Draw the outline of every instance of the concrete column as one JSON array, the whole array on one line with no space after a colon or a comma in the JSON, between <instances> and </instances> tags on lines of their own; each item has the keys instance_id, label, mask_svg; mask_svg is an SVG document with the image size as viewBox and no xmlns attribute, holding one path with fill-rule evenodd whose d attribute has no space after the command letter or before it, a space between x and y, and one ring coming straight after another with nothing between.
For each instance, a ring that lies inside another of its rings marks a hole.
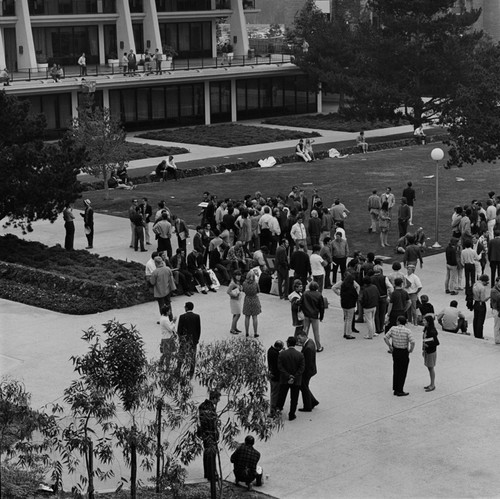
<instances>
[{"instance_id":1,"label":"concrete column","mask_svg":"<svg viewBox=\"0 0 500 499\"><path fill-rule=\"evenodd\" d=\"M106 64L105 44L104 39L104 28L102 24L98 24L98 32L99 54L99 64Z\"/></svg>"},{"instance_id":2,"label":"concrete column","mask_svg":"<svg viewBox=\"0 0 500 499\"><path fill-rule=\"evenodd\" d=\"M4 44L4 30L0 28L0 69L6 68L5 42ZM15 68L9 68L11 71ZM0 6L1 8L1 3Z\"/></svg>"},{"instance_id":3,"label":"concrete column","mask_svg":"<svg viewBox=\"0 0 500 499\"><path fill-rule=\"evenodd\" d=\"M490 35L495 42L500 41L500 4L499 0L483 0L482 22L482 27L486 33Z\"/></svg>"},{"instance_id":4,"label":"concrete column","mask_svg":"<svg viewBox=\"0 0 500 499\"><path fill-rule=\"evenodd\" d=\"M144 0L143 5L145 16L143 24L144 42L144 47L148 48L147 42L150 41L149 53L154 54L156 47L162 53L162 44L155 0Z\"/></svg>"},{"instance_id":5,"label":"concrete column","mask_svg":"<svg viewBox=\"0 0 500 499\"><path fill-rule=\"evenodd\" d=\"M204 100L205 120L205 124L207 125L211 124L211 115L210 94L210 82L205 80L204 85Z\"/></svg>"},{"instance_id":6,"label":"concrete column","mask_svg":"<svg viewBox=\"0 0 500 499\"><path fill-rule=\"evenodd\" d=\"M321 83L320 81L318 85L317 102L317 108L316 112L318 113L322 113L322 88Z\"/></svg>"},{"instance_id":7,"label":"concrete column","mask_svg":"<svg viewBox=\"0 0 500 499\"><path fill-rule=\"evenodd\" d=\"M19 71L25 71L37 68L36 56L30 18L28 0L18 0L16 3L16 11L17 21L15 26L17 50L16 49L18 66ZM23 52L21 55L20 52L19 47L23 46Z\"/></svg>"},{"instance_id":8,"label":"concrete column","mask_svg":"<svg viewBox=\"0 0 500 499\"><path fill-rule=\"evenodd\" d=\"M117 36L118 57L120 60L124 52L128 52L131 48L135 51L135 47L129 3L128 0L117 0L116 5L118 17L116 24Z\"/></svg>"},{"instance_id":9,"label":"concrete column","mask_svg":"<svg viewBox=\"0 0 500 499\"><path fill-rule=\"evenodd\" d=\"M237 96L236 85L236 81L235 79L231 79L231 122L237 122Z\"/></svg>"},{"instance_id":10,"label":"concrete column","mask_svg":"<svg viewBox=\"0 0 500 499\"><path fill-rule=\"evenodd\" d=\"M103 94L103 108L110 108L109 93L109 89L106 88L102 90Z\"/></svg>"},{"instance_id":11,"label":"concrete column","mask_svg":"<svg viewBox=\"0 0 500 499\"><path fill-rule=\"evenodd\" d=\"M246 25L246 20L244 12L242 0L231 0L232 13L229 19L230 27L230 42L234 49L234 56L247 56L249 46Z\"/></svg>"},{"instance_id":12,"label":"concrete column","mask_svg":"<svg viewBox=\"0 0 500 499\"><path fill-rule=\"evenodd\" d=\"M74 89L71 93L71 104L72 114L72 118L78 118L78 99L77 95L78 91Z\"/></svg>"}]
</instances>

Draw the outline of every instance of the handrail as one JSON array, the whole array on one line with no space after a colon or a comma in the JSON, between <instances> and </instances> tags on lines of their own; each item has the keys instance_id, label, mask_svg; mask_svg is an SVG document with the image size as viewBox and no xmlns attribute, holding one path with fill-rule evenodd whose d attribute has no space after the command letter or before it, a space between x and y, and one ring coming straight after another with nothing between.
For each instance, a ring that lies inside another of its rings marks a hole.
<instances>
[{"instance_id":1,"label":"handrail","mask_svg":"<svg viewBox=\"0 0 500 499\"><path fill-rule=\"evenodd\" d=\"M177 71L188 71L200 69L222 69L230 67L238 67L281 64L294 62L289 54L279 53L260 55L254 55L253 51L250 51L252 55L234 56L231 61L226 61L222 56L207 58L200 57L192 58L175 59L171 61L163 61L162 66L162 73L169 73ZM61 66L63 73L63 78L91 77L124 75L123 67L120 63L114 63L110 65L88 64L85 76L80 75L80 66ZM15 72L11 73L10 82L48 80L52 79L50 72L50 68L40 68L22 68ZM148 73L143 65L137 67L135 74L144 75ZM156 74L156 68L153 63L150 74ZM128 71L125 75L129 77Z\"/></svg>"}]
</instances>

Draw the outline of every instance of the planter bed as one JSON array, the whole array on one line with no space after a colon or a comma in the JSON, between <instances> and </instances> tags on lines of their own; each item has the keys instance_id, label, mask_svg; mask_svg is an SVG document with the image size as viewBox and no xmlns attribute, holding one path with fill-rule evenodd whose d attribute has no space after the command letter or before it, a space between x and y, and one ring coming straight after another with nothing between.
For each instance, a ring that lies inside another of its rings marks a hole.
<instances>
[{"instance_id":1,"label":"planter bed","mask_svg":"<svg viewBox=\"0 0 500 499\"><path fill-rule=\"evenodd\" d=\"M125 262L106 257L99 257L83 250L67 251L59 246L49 248L41 243L25 241L11 235L1 237L0 250L0 297L64 313L77 315L94 313L117 308L122 308L151 301L152 294L144 279L144 271L143 266L134 262Z\"/></svg>"}]
</instances>

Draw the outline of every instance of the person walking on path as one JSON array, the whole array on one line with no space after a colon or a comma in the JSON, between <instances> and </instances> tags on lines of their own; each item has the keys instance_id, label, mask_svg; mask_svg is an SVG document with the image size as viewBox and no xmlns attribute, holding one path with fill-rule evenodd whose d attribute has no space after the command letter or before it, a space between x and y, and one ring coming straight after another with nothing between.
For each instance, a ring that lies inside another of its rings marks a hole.
<instances>
[{"instance_id":1,"label":"person walking on path","mask_svg":"<svg viewBox=\"0 0 500 499\"><path fill-rule=\"evenodd\" d=\"M384 341L388 346L393 358L393 391L395 396L406 396L410 394L404 391L404 386L407 374L409 363L409 355L413 350L415 346L415 341L410 330L406 326L407 321L405 316L399 316L397 319L397 325L391 328L384 337Z\"/></svg>"},{"instance_id":2,"label":"person walking on path","mask_svg":"<svg viewBox=\"0 0 500 499\"><path fill-rule=\"evenodd\" d=\"M176 287L172 270L166 266L161 256L154 257L155 269L149 277L149 281L153 288L154 296L157 300L160 312L165 305L170 305L171 293L176 290Z\"/></svg>"},{"instance_id":3,"label":"person walking on path","mask_svg":"<svg viewBox=\"0 0 500 499\"><path fill-rule=\"evenodd\" d=\"M94 225L94 212L91 206L91 202L88 198L84 200L85 209L84 213L79 214L83 217L84 225L84 229L88 244L87 249L93 249Z\"/></svg>"},{"instance_id":4,"label":"person walking on path","mask_svg":"<svg viewBox=\"0 0 500 499\"><path fill-rule=\"evenodd\" d=\"M241 278L242 274L240 270L236 270L233 274L232 278L228 287L227 292L230 298L230 311L232 315L232 320L230 332L232 334L238 334L242 332L237 328L237 324L242 312L242 295L243 286L242 288Z\"/></svg>"},{"instance_id":5,"label":"person walking on path","mask_svg":"<svg viewBox=\"0 0 500 499\"><path fill-rule=\"evenodd\" d=\"M376 189L374 189L368 199L367 205L371 220L371 224L368 230L369 233L377 233L378 224L379 212L381 208L381 201Z\"/></svg>"},{"instance_id":6,"label":"person walking on path","mask_svg":"<svg viewBox=\"0 0 500 499\"><path fill-rule=\"evenodd\" d=\"M300 388L302 381L302 376L305 369L305 360L303 354L295 349L297 342L295 336L290 336L287 340L287 349L279 353L278 360L278 365L280 372L280 385L278 405L278 410L282 412L287 396L289 389L291 393L289 419L291 421L296 419L296 412Z\"/></svg>"},{"instance_id":7,"label":"person walking on path","mask_svg":"<svg viewBox=\"0 0 500 499\"><path fill-rule=\"evenodd\" d=\"M473 326L474 336L480 339L484 339L483 334L483 328L487 309L486 304L490 298L491 294L489 283L489 279L487 275L482 275L474 285L472 291L474 303L473 306Z\"/></svg>"},{"instance_id":8,"label":"person walking on path","mask_svg":"<svg viewBox=\"0 0 500 499\"><path fill-rule=\"evenodd\" d=\"M410 180L407 184L407 187L403 190L402 197L405 198L409 207L410 212L409 223L410 226L413 226L413 213L414 203L416 200L416 195L415 191L412 186L412 182Z\"/></svg>"},{"instance_id":9,"label":"person walking on path","mask_svg":"<svg viewBox=\"0 0 500 499\"><path fill-rule=\"evenodd\" d=\"M72 207L72 203L67 202L63 211L63 215L65 231L65 241L64 246L66 250L74 250L74 242L75 228L74 221L75 217L73 213Z\"/></svg>"},{"instance_id":10,"label":"person walking on path","mask_svg":"<svg viewBox=\"0 0 500 499\"><path fill-rule=\"evenodd\" d=\"M423 343L422 342L423 351L424 365L428 368L430 377L430 384L424 388L426 392L435 391L435 369L437 352L437 346L439 345L438 334L434 322L433 315L429 314L424 316L424 320Z\"/></svg>"},{"instance_id":11,"label":"person walking on path","mask_svg":"<svg viewBox=\"0 0 500 499\"><path fill-rule=\"evenodd\" d=\"M280 352L284 349L284 345L281 340L278 340L268 349L267 353L268 375L270 383L270 415L274 416L278 405L280 372L278 365L278 357Z\"/></svg>"},{"instance_id":12,"label":"person walking on path","mask_svg":"<svg viewBox=\"0 0 500 499\"><path fill-rule=\"evenodd\" d=\"M500 276L496 278L494 287L491 290L491 300L490 304L492 311L494 319L494 336L495 344L500 344Z\"/></svg>"},{"instance_id":13,"label":"person walking on path","mask_svg":"<svg viewBox=\"0 0 500 499\"><path fill-rule=\"evenodd\" d=\"M259 286L256 278L256 274L252 271L249 271L243 284L242 289L245 294L242 311L245 318L245 329L246 337L249 337L250 318L252 318L253 330L255 338L259 337L258 330L258 316L261 312L261 304L258 295L259 291Z\"/></svg>"},{"instance_id":14,"label":"person walking on path","mask_svg":"<svg viewBox=\"0 0 500 499\"><path fill-rule=\"evenodd\" d=\"M401 200L401 203L398 209L398 224L399 236L400 238L405 237L408 231L408 225L411 215L410 208L407 203L407 200L404 196Z\"/></svg>"},{"instance_id":15,"label":"person walking on path","mask_svg":"<svg viewBox=\"0 0 500 499\"><path fill-rule=\"evenodd\" d=\"M301 308L304 315L304 332L307 336L311 325L317 348L317 352L322 352L324 349L321 344L319 330L319 323L324 319L324 299L321 293L320 293L318 284L314 281L309 284L309 289L305 291L302 297Z\"/></svg>"},{"instance_id":16,"label":"person walking on path","mask_svg":"<svg viewBox=\"0 0 500 499\"><path fill-rule=\"evenodd\" d=\"M185 313L180 315L178 321L179 355L179 363L187 362L191 379L194 374L196 360L197 346L199 342L201 334L201 320L199 315L193 312L194 308L194 304L191 302L186 302L184 307ZM178 364L178 370L180 370Z\"/></svg>"},{"instance_id":17,"label":"person walking on path","mask_svg":"<svg viewBox=\"0 0 500 499\"><path fill-rule=\"evenodd\" d=\"M299 412L311 412L319 403L310 390L309 385L311 378L317 374L316 355L316 346L313 340L304 334L298 336L298 345L302 345L302 349L301 352L304 357L305 366L300 389L302 396L303 408L298 408Z\"/></svg>"}]
</instances>

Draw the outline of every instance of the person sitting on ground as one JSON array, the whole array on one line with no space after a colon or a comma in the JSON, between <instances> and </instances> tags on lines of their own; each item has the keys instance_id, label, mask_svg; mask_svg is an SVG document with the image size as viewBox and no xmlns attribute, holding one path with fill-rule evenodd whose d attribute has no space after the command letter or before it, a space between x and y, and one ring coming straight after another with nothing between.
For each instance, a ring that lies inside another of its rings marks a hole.
<instances>
[{"instance_id":1,"label":"person sitting on ground","mask_svg":"<svg viewBox=\"0 0 500 499\"><path fill-rule=\"evenodd\" d=\"M166 160L162 160L157 166L155 171L156 177L160 179L160 182L166 180L167 167L167 163Z\"/></svg>"},{"instance_id":2,"label":"person sitting on ground","mask_svg":"<svg viewBox=\"0 0 500 499\"><path fill-rule=\"evenodd\" d=\"M304 147L305 152L310 156L312 162L313 161L315 160L314 150L313 152L312 142L313 143L315 142L314 139L308 139L310 138L306 139Z\"/></svg>"},{"instance_id":3,"label":"person sitting on ground","mask_svg":"<svg viewBox=\"0 0 500 499\"><path fill-rule=\"evenodd\" d=\"M301 138L295 148L295 155L297 156L306 162L308 162L312 161L312 159L305 149L304 142Z\"/></svg>"},{"instance_id":4,"label":"person sitting on ground","mask_svg":"<svg viewBox=\"0 0 500 499\"><path fill-rule=\"evenodd\" d=\"M236 486L241 481L247 485L248 490L252 490L252 482L256 479L256 485L261 485L262 475L262 470L258 474L257 465L260 459L260 453L254 449L254 437L248 435L245 439L244 443L239 445L238 447L231 456L230 460L234 467L234 471Z\"/></svg>"},{"instance_id":5,"label":"person sitting on ground","mask_svg":"<svg viewBox=\"0 0 500 499\"><path fill-rule=\"evenodd\" d=\"M10 86L10 74L6 67L2 70L0 70L0 83L3 83L5 87L6 86Z\"/></svg>"},{"instance_id":6,"label":"person sitting on ground","mask_svg":"<svg viewBox=\"0 0 500 499\"><path fill-rule=\"evenodd\" d=\"M364 154L368 152L368 143L367 143L364 135L364 131L360 131L360 133L356 139L356 144L361 150Z\"/></svg>"},{"instance_id":7,"label":"person sitting on ground","mask_svg":"<svg viewBox=\"0 0 500 499\"><path fill-rule=\"evenodd\" d=\"M60 80L61 76L60 67L54 63L50 70L50 75L55 82L57 82Z\"/></svg>"},{"instance_id":8,"label":"person sitting on ground","mask_svg":"<svg viewBox=\"0 0 500 499\"><path fill-rule=\"evenodd\" d=\"M111 189L120 189L131 190L135 188L135 186L124 183L120 178L118 178L115 170L113 170L109 179L108 180L108 187Z\"/></svg>"},{"instance_id":9,"label":"person sitting on ground","mask_svg":"<svg viewBox=\"0 0 500 499\"><path fill-rule=\"evenodd\" d=\"M417 142L418 143L422 145L425 145L426 141L426 136L424 132L422 124L420 124L414 131L414 135Z\"/></svg>"},{"instance_id":10,"label":"person sitting on ground","mask_svg":"<svg viewBox=\"0 0 500 499\"><path fill-rule=\"evenodd\" d=\"M456 300L452 300L449 306L444 308L437 316L437 321L442 327L444 331L455 333L459 331L463 334L469 335L470 333L467 332L467 322L462 312L458 310L458 303Z\"/></svg>"}]
</instances>

